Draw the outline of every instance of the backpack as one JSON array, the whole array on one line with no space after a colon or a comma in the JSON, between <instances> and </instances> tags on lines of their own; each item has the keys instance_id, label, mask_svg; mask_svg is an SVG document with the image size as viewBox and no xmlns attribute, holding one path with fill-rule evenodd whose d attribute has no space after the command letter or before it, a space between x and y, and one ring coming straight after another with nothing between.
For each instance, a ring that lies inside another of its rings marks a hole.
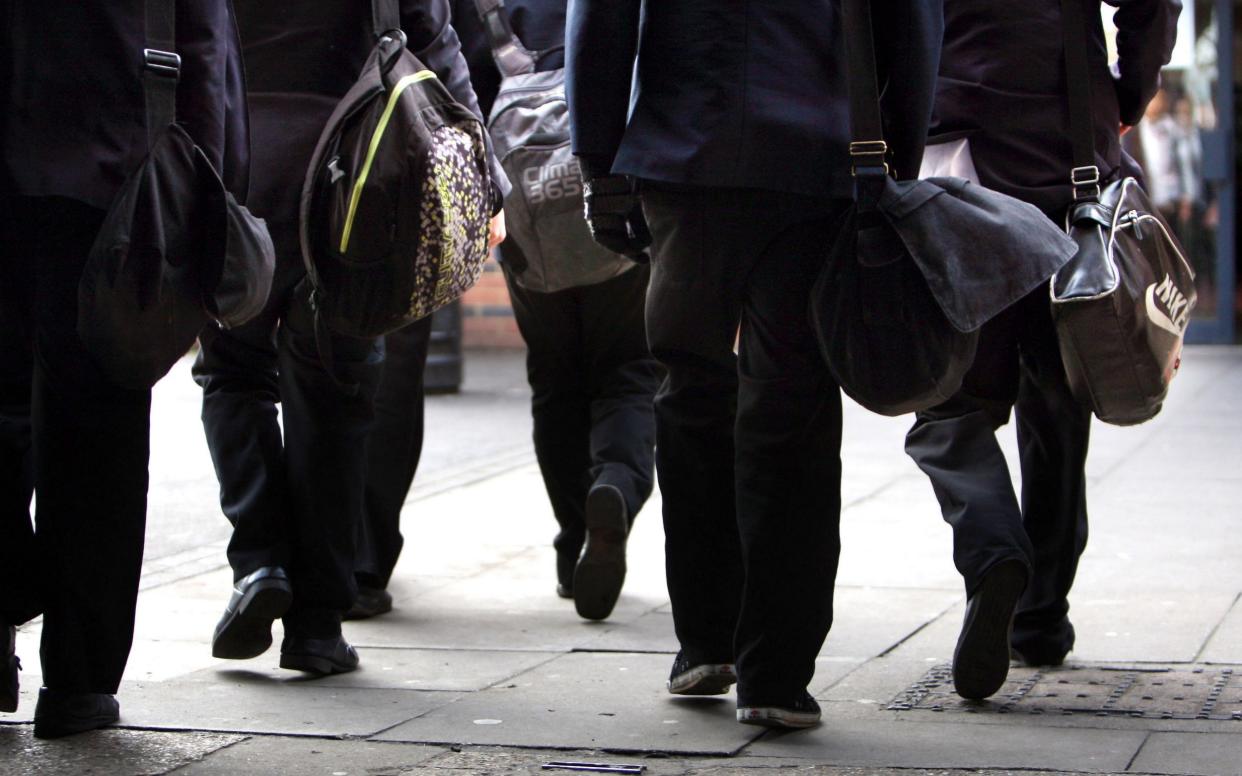
<instances>
[{"instance_id":1,"label":"backpack","mask_svg":"<svg viewBox=\"0 0 1242 776\"><path fill-rule=\"evenodd\" d=\"M585 220L581 168L571 149L570 127L563 69L535 72L540 53L527 50L512 31L502 0L475 0L476 9L488 36L494 61L501 75L500 87L486 123L495 153L513 187L504 204L508 237L518 249L503 254L516 282L525 289L544 293L603 282L633 268L635 263L598 245L592 238Z\"/></svg>"},{"instance_id":2,"label":"backpack","mask_svg":"<svg viewBox=\"0 0 1242 776\"><path fill-rule=\"evenodd\" d=\"M324 329L351 337L375 337L394 331L456 300L478 280L485 260L492 199L492 184L482 124L468 109L457 103L435 75L406 49L396 0L371 0L372 21L377 43L354 85L336 107L322 131L305 178L300 201L300 243L310 285L317 337L326 366L332 367Z\"/></svg>"}]
</instances>

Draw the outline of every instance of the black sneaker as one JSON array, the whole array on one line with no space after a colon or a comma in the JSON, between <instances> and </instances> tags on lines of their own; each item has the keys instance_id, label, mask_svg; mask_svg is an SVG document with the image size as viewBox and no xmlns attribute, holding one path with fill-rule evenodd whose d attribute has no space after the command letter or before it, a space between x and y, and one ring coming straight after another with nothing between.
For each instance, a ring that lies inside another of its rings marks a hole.
<instances>
[{"instance_id":1,"label":"black sneaker","mask_svg":"<svg viewBox=\"0 0 1242 776\"><path fill-rule=\"evenodd\" d=\"M21 666L20 661L15 653L16 639L16 630L14 626L0 624L0 712L13 712L17 710L19 694L19 671Z\"/></svg>"},{"instance_id":2,"label":"black sneaker","mask_svg":"<svg viewBox=\"0 0 1242 776\"><path fill-rule=\"evenodd\" d=\"M821 710L819 705L811 695L804 691L801 698L789 704L759 705L739 705L736 714L737 721L741 723L775 728L802 729L818 725L821 720Z\"/></svg>"},{"instance_id":3,"label":"black sneaker","mask_svg":"<svg viewBox=\"0 0 1242 776\"><path fill-rule=\"evenodd\" d=\"M351 608L342 615L342 620L358 620L367 619L393 611L393 600L391 594L385 589L359 585L357 596Z\"/></svg>"},{"instance_id":4,"label":"black sneaker","mask_svg":"<svg viewBox=\"0 0 1242 776\"><path fill-rule=\"evenodd\" d=\"M59 692L45 687L40 689L34 716L34 737L44 739L58 738L111 725L119 720L119 705L113 695L97 693L71 693Z\"/></svg>"},{"instance_id":5,"label":"black sneaker","mask_svg":"<svg viewBox=\"0 0 1242 776\"><path fill-rule=\"evenodd\" d=\"M588 493L585 508L586 540L574 572L572 588L577 613L585 619L602 620L610 615L618 599L626 574L626 544L629 526L627 510L621 491L613 485L602 484L593 486Z\"/></svg>"},{"instance_id":6,"label":"black sneaker","mask_svg":"<svg viewBox=\"0 0 1242 776\"><path fill-rule=\"evenodd\" d=\"M1018 560L1006 560L994 565L984 576L978 588L968 601L963 627L955 649L952 668L955 691L965 699L980 700L995 694L1001 687L1007 677L1010 661L1010 640L1013 616L1020 597L1026 585L1028 573L1025 564Z\"/></svg>"},{"instance_id":7,"label":"black sneaker","mask_svg":"<svg viewBox=\"0 0 1242 776\"><path fill-rule=\"evenodd\" d=\"M692 665L680 650L676 657L666 686L670 694L691 696L718 695L726 693L737 679L733 663L709 663Z\"/></svg>"}]
</instances>

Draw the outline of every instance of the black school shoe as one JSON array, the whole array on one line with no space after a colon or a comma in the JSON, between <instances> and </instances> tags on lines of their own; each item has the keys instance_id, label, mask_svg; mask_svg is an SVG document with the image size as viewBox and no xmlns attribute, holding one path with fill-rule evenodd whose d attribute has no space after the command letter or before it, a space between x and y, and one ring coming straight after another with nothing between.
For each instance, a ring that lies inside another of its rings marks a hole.
<instances>
[{"instance_id":1,"label":"black school shoe","mask_svg":"<svg viewBox=\"0 0 1242 776\"><path fill-rule=\"evenodd\" d=\"M393 600L391 594L385 589L359 585L357 596L351 608L342 615L342 620L358 620L367 619L393 611Z\"/></svg>"},{"instance_id":2,"label":"black school shoe","mask_svg":"<svg viewBox=\"0 0 1242 776\"><path fill-rule=\"evenodd\" d=\"M743 704L740 700L736 714L736 718L739 723L775 728L802 729L813 727L821 722L821 709L816 700L804 690L801 697L789 703L769 704Z\"/></svg>"},{"instance_id":3,"label":"black school shoe","mask_svg":"<svg viewBox=\"0 0 1242 776\"><path fill-rule=\"evenodd\" d=\"M693 665L680 650L675 658L667 685L668 692L675 695L694 696L719 695L726 693L737 680L734 664L730 663L705 663Z\"/></svg>"},{"instance_id":4,"label":"black school shoe","mask_svg":"<svg viewBox=\"0 0 1242 776\"><path fill-rule=\"evenodd\" d=\"M232 660L244 660L261 655L272 645L272 623L283 617L293 599L293 586L289 584L289 578L280 566L265 566L238 580L233 586L233 593L211 640L211 656Z\"/></svg>"},{"instance_id":5,"label":"black school shoe","mask_svg":"<svg viewBox=\"0 0 1242 776\"><path fill-rule=\"evenodd\" d=\"M955 649L952 670L955 689L958 695L966 699L979 700L989 697L999 690L1007 677L1010 658L1010 640L1013 616L1020 597L1026 586L1028 574L1026 566L1020 560L1006 560L996 564L985 574L978 588L968 601L963 627Z\"/></svg>"},{"instance_id":6,"label":"black school shoe","mask_svg":"<svg viewBox=\"0 0 1242 776\"><path fill-rule=\"evenodd\" d=\"M592 487L588 493L585 506L586 540L574 572L572 590L576 611L583 619L602 620L610 615L619 597L626 573L626 544L629 527L627 508L620 490L612 485L600 484Z\"/></svg>"},{"instance_id":7,"label":"black school shoe","mask_svg":"<svg viewBox=\"0 0 1242 776\"><path fill-rule=\"evenodd\" d=\"M339 635L333 638L307 638L286 635L281 646L280 667L323 676L354 671L359 666L359 657L354 647L347 642L343 636Z\"/></svg>"},{"instance_id":8,"label":"black school shoe","mask_svg":"<svg viewBox=\"0 0 1242 776\"><path fill-rule=\"evenodd\" d=\"M98 693L71 693L61 692L44 687L40 689L34 717L34 737L44 739L58 738L100 728L113 724L119 720L119 704L113 695Z\"/></svg>"},{"instance_id":9,"label":"black school shoe","mask_svg":"<svg viewBox=\"0 0 1242 776\"><path fill-rule=\"evenodd\" d=\"M19 694L19 672L21 664L15 653L16 639L16 628L11 625L0 624L0 673L0 712L13 712L17 710Z\"/></svg>"}]
</instances>

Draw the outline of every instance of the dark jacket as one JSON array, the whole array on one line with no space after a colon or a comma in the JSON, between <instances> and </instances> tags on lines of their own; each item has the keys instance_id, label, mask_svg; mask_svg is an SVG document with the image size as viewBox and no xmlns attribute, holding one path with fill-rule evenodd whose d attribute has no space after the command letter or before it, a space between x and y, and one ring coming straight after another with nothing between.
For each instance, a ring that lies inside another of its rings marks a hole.
<instances>
[{"instance_id":1,"label":"dark jacket","mask_svg":"<svg viewBox=\"0 0 1242 776\"><path fill-rule=\"evenodd\" d=\"M364 0L235 0L247 69L254 153L254 184L250 208L268 221L279 256L300 256L297 232L299 198L306 170L320 134L335 105L353 85L375 43L369 3ZM449 0L401 0L401 27L407 38L407 47L439 78L456 100L481 117L455 30L450 25Z\"/></svg>"},{"instance_id":2,"label":"dark jacket","mask_svg":"<svg viewBox=\"0 0 1242 776\"><path fill-rule=\"evenodd\" d=\"M0 14L0 187L21 196L66 196L103 209L109 206L119 186L140 163L147 149L142 74L145 24L143 0L77 0L63 3L46 0L6 0ZM183 61L177 97L177 118L208 156L236 196L245 197L248 147L241 61L229 0L176 0L177 50Z\"/></svg>"},{"instance_id":3,"label":"dark jacket","mask_svg":"<svg viewBox=\"0 0 1242 776\"><path fill-rule=\"evenodd\" d=\"M574 149L594 171L601 159L614 171L653 180L714 186L738 186L843 197L852 192L847 153L849 132L839 0L571 0L567 26L568 93L574 132ZM892 85L885 93L886 132L899 176L916 175L927 127L942 30L940 0L889 0L874 3L879 66Z\"/></svg>"},{"instance_id":4,"label":"dark jacket","mask_svg":"<svg viewBox=\"0 0 1242 776\"><path fill-rule=\"evenodd\" d=\"M514 31L525 47L540 55L535 68L539 71L555 70L564 66L564 37L567 0L508 0L504 6ZM500 84L501 77L492 57L490 44L483 26L478 16L474 0L452 0L453 25L461 41L461 47L480 106L485 116L489 115Z\"/></svg>"},{"instance_id":5,"label":"dark jacket","mask_svg":"<svg viewBox=\"0 0 1242 776\"><path fill-rule=\"evenodd\" d=\"M1072 198L1068 181L1073 162L1069 131L1060 0L945 0L945 35L930 143L967 135L981 184L1055 212ZM1109 72L1099 0L1087 2L1089 53L1096 160L1102 175L1114 176L1121 162L1119 124L1136 124L1159 85L1159 70L1170 59L1181 0L1106 0L1118 9L1113 18L1117 29L1118 75Z\"/></svg>"}]
</instances>

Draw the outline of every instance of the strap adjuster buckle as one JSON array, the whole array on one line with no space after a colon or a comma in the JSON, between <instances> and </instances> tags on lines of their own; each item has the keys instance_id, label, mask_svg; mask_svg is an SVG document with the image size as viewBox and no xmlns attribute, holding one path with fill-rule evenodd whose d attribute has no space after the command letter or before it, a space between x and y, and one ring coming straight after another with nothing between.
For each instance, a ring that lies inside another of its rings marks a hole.
<instances>
[{"instance_id":1,"label":"strap adjuster buckle","mask_svg":"<svg viewBox=\"0 0 1242 776\"><path fill-rule=\"evenodd\" d=\"M851 174L857 177L860 171L865 175L888 175L890 169L885 158L888 152L887 143L883 140L875 140L873 141L854 141L849 144L849 153L851 157Z\"/></svg>"},{"instance_id":2,"label":"strap adjuster buckle","mask_svg":"<svg viewBox=\"0 0 1242 776\"><path fill-rule=\"evenodd\" d=\"M1099 184L1100 178L1100 173L1097 166L1092 165L1073 168L1071 172L1071 182L1073 189L1073 200L1093 197L1098 198L1101 192Z\"/></svg>"},{"instance_id":3,"label":"strap adjuster buckle","mask_svg":"<svg viewBox=\"0 0 1242 776\"><path fill-rule=\"evenodd\" d=\"M144 68L158 75L173 78L179 78L181 66L181 58L178 53L147 48L143 50Z\"/></svg>"}]
</instances>

